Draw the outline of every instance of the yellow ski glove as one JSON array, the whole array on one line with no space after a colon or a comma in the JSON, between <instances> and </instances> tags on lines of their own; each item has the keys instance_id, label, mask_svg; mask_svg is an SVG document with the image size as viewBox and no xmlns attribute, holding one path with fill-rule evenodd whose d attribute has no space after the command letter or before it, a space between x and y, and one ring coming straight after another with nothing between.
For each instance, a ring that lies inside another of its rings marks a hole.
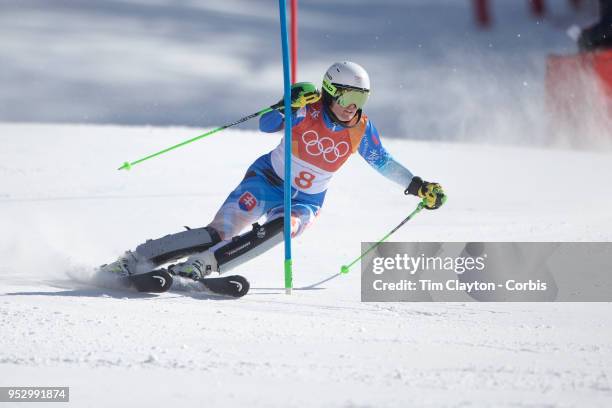
<instances>
[{"instance_id":1,"label":"yellow ski glove","mask_svg":"<svg viewBox=\"0 0 612 408\"><path fill-rule=\"evenodd\" d=\"M447 198L440 184L424 181L419 177L415 176L404 193L414 195L424 199L425 208L430 210L437 209L445 203Z\"/></svg>"}]
</instances>

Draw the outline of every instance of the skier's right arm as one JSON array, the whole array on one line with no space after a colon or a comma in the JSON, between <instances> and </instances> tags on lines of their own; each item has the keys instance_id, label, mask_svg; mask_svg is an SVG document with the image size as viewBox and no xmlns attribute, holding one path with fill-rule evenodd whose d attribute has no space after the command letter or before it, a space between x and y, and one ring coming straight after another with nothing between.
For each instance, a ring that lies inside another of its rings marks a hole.
<instances>
[{"instance_id":1,"label":"skier's right arm","mask_svg":"<svg viewBox=\"0 0 612 408\"><path fill-rule=\"evenodd\" d=\"M261 116L259 120L259 127L260 131L268 133L273 133L283 129L284 125L284 115L277 110L273 110Z\"/></svg>"},{"instance_id":2,"label":"skier's right arm","mask_svg":"<svg viewBox=\"0 0 612 408\"><path fill-rule=\"evenodd\" d=\"M263 132L269 133L273 133L282 130L284 127L284 115L282 111L274 110L261 116L259 120L259 129ZM305 117L307 108L305 107L297 110L292 114L292 127L293 127L300 123Z\"/></svg>"},{"instance_id":3,"label":"skier's right arm","mask_svg":"<svg viewBox=\"0 0 612 408\"><path fill-rule=\"evenodd\" d=\"M304 109L308 104L316 102L320 99L320 94L315 85L308 82L300 82L292 85L291 90L292 114L292 125L294 126L302 120L304 116ZM284 125L284 116L281 109L277 110L276 109L261 116L259 122L259 127L262 132L273 133L283 129ZM283 102L283 98L279 102Z\"/></svg>"}]
</instances>

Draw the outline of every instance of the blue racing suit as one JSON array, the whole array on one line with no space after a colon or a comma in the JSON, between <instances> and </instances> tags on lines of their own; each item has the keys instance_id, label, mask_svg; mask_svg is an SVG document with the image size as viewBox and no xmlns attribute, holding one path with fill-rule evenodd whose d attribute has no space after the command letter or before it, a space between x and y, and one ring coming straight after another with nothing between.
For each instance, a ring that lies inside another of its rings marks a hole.
<instances>
[{"instance_id":1,"label":"blue racing suit","mask_svg":"<svg viewBox=\"0 0 612 408\"><path fill-rule=\"evenodd\" d=\"M405 189L412 179L413 174L393 158L382 145L378 131L366 115L359 111L349 127L334 122L321 103L317 102L297 110L292 117L292 158L292 194L291 221L293 236L299 235L317 216L322 206L329 182L333 175L352 153L358 152L369 164L384 176ZM284 138L278 147L257 159L248 169L243 180L229 195L209 226L217 230L223 239L229 239L264 216L270 219L283 215ZM259 127L262 132L273 133L282 130L284 126L284 115L275 109L265 114L260 118Z\"/></svg>"}]
</instances>

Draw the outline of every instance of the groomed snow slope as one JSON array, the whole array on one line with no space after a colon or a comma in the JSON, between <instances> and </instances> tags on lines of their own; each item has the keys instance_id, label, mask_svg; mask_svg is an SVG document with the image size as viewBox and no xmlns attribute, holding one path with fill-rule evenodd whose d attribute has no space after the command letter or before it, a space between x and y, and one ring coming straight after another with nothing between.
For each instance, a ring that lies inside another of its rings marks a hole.
<instances>
[{"instance_id":1,"label":"groomed snow slope","mask_svg":"<svg viewBox=\"0 0 612 408\"><path fill-rule=\"evenodd\" d=\"M610 304L360 303L359 270L287 297L282 290L282 248L278 247L236 271L251 279L252 292L241 300L221 300L197 293L177 290L158 296L99 288L86 283L93 268L145 240L180 230L183 225L204 226L228 193L239 181L249 163L278 144L279 136L230 130L124 172L114 170L124 161L132 160L201 133L201 129L70 125L0 124L0 251L3 261L0 271L0 385L70 385L72 406L313 406L609 406L612 402ZM389 150L419 176L443 183L450 200L440 211L421 213L394 236L395 241L610 241L612 237L611 193L604 180L612 171L612 153L584 152L385 140ZM325 279L358 254L360 243L381 237L415 207L417 201L370 169L360 157L354 157L334 179L318 222L294 243L295 285L300 289Z\"/></svg>"}]
</instances>

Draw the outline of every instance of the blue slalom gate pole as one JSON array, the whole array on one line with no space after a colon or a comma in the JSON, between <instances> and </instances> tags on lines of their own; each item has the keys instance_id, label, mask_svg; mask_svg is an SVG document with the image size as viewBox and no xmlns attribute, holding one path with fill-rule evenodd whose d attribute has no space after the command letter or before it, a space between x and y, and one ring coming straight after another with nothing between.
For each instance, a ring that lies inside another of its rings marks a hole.
<instances>
[{"instance_id":1,"label":"blue slalom gate pole","mask_svg":"<svg viewBox=\"0 0 612 408\"><path fill-rule=\"evenodd\" d=\"M286 294L291 294L292 286L292 265L291 242L291 164L292 130L291 87L289 49L287 25L287 13L286 0L279 0L283 68L284 90L284 106L285 128L284 144L285 156L284 161L285 165L284 174L284 241L285 249L284 272Z\"/></svg>"}]
</instances>

